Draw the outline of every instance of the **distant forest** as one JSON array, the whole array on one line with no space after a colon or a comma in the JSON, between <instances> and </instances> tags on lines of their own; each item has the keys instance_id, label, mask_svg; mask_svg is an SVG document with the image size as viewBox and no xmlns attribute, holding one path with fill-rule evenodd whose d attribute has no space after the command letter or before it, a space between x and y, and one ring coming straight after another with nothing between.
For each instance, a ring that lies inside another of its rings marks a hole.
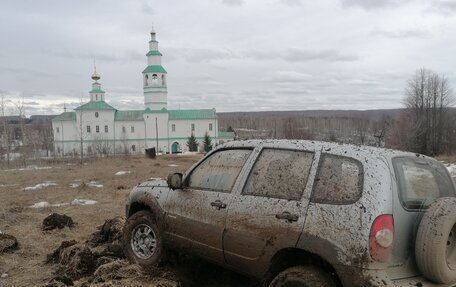
<instances>
[{"instance_id":1,"label":"distant forest","mask_svg":"<svg viewBox=\"0 0 456 287\"><path fill-rule=\"evenodd\" d=\"M269 138L280 139L300 139L332 141L404 149L400 140L406 132L401 130L402 126L403 116L408 111L404 109L386 109L384 110L318 110L294 111L237 112L217 113L220 131L234 130L237 139ZM456 108L450 108L451 116L448 120L456 121ZM454 146L448 149L453 150Z\"/></svg>"}]
</instances>

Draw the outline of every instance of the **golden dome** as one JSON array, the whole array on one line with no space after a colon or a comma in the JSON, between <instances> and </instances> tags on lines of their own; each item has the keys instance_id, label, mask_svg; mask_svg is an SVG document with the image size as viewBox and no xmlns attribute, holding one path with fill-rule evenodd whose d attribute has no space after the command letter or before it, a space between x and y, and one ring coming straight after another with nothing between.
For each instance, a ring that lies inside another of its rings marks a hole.
<instances>
[{"instance_id":1,"label":"golden dome","mask_svg":"<svg viewBox=\"0 0 456 287\"><path fill-rule=\"evenodd\" d=\"M100 76L97 72L95 67L93 75L92 74L91 78L96 81L100 79Z\"/></svg>"}]
</instances>

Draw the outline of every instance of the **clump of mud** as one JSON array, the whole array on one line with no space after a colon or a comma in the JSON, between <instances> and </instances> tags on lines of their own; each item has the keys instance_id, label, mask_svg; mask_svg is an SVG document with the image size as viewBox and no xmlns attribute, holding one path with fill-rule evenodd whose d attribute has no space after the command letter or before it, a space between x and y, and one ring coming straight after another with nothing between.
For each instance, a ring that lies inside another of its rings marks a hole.
<instances>
[{"instance_id":1,"label":"clump of mud","mask_svg":"<svg viewBox=\"0 0 456 287\"><path fill-rule=\"evenodd\" d=\"M0 233L0 254L6 252L8 252L16 250L19 248L17 239L14 236L6 234Z\"/></svg>"},{"instance_id":2,"label":"clump of mud","mask_svg":"<svg viewBox=\"0 0 456 287\"><path fill-rule=\"evenodd\" d=\"M43 219L42 226L42 230L46 231L51 230L58 228L58 229L62 229L66 226L71 227L75 226L73 221L72 218L66 215L56 214L58 213L53 213Z\"/></svg>"},{"instance_id":3,"label":"clump of mud","mask_svg":"<svg viewBox=\"0 0 456 287\"><path fill-rule=\"evenodd\" d=\"M120 242L122 239L122 232L123 226L125 222L125 219L121 217L116 217L111 219L106 220L104 224L98 227L98 231L94 232L89 236L88 243L92 246L97 246L103 244L116 242Z\"/></svg>"},{"instance_id":4,"label":"clump of mud","mask_svg":"<svg viewBox=\"0 0 456 287\"><path fill-rule=\"evenodd\" d=\"M121 242L124 219L120 217L116 217L105 221L103 225L99 226L97 231L90 235L88 239L85 243L79 243L75 240L67 241L63 241L57 249L47 256L47 264L55 264L55 275L48 283L42 286L49 287L74 286L84 287L95 286L101 287L122 286L149 286L176 287L181 286L174 273L165 269L157 269L150 272L144 273L139 265L132 265L125 259L122 248Z\"/></svg>"}]
</instances>

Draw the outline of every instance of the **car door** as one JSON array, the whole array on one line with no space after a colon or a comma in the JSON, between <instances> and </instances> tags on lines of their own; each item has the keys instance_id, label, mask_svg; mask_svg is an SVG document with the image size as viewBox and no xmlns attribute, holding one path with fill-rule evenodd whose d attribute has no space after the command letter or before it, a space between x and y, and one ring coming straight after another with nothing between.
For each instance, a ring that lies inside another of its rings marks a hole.
<instances>
[{"instance_id":1,"label":"car door","mask_svg":"<svg viewBox=\"0 0 456 287\"><path fill-rule=\"evenodd\" d=\"M251 149L227 149L214 152L197 165L185 178L183 189L171 190L167 203L165 220L167 224L165 233L168 239L175 245L193 253L207 258L216 262L223 262L223 255L222 238L228 206L232 196L231 192L241 170L252 151Z\"/></svg>"},{"instance_id":2,"label":"car door","mask_svg":"<svg viewBox=\"0 0 456 287\"><path fill-rule=\"evenodd\" d=\"M262 275L271 258L278 250L289 247L295 247L304 225L307 206L309 202L312 180L316 167L316 154L311 145L303 150L284 149L270 148L266 147L262 149L245 181L242 191L234 195L228 213L224 238L224 251L226 262L237 269L248 273Z\"/></svg>"}]
</instances>

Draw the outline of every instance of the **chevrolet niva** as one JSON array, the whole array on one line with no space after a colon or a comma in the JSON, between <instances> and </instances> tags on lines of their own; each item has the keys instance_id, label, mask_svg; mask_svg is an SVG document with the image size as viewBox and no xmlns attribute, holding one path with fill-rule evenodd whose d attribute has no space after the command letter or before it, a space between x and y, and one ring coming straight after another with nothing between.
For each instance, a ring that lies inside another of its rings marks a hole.
<instances>
[{"instance_id":1,"label":"chevrolet niva","mask_svg":"<svg viewBox=\"0 0 456 287\"><path fill-rule=\"evenodd\" d=\"M311 141L266 140L231 142L223 145L209 153L184 174L171 174L167 181L159 180L147 181L135 187L129 196L126 206L127 221L124 227L124 249L129 259L148 269L163 261L167 250L176 250L198 256L254 278L264 286L304 286L308 287L327 286L456 286L456 197L455 184L445 167L436 160L422 155L380 148Z\"/></svg>"}]
</instances>

